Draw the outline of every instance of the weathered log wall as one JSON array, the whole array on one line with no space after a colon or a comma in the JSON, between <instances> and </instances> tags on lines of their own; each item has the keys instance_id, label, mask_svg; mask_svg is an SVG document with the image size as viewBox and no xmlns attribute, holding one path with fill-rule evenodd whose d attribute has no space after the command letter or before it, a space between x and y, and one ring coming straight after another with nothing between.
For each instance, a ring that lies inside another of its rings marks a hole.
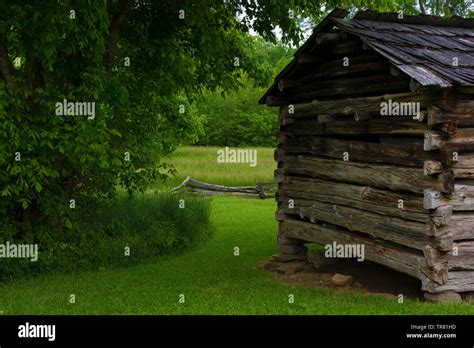
<instances>
[{"instance_id":1,"label":"weathered log wall","mask_svg":"<svg viewBox=\"0 0 474 348\"><path fill-rule=\"evenodd\" d=\"M472 90L454 88L447 93L441 90L414 87L414 83L390 67L387 62L351 39L345 41L334 35L328 35L324 53L303 56L292 69L294 78L278 80L279 95L267 97L267 105L280 106L280 133L274 159L279 163L274 177L279 186L277 219L280 223L279 236L280 246L286 243L351 244L364 244L367 259L420 279L424 291L435 293L447 291L463 292L474 291L474 95ZM416 115L386 116L381 113L382 103L419 103L420 113ZM353 63L346 68L341 66L345 53ZM368 63L368 56L374 61Z\"/></svg>"}]
</instances>

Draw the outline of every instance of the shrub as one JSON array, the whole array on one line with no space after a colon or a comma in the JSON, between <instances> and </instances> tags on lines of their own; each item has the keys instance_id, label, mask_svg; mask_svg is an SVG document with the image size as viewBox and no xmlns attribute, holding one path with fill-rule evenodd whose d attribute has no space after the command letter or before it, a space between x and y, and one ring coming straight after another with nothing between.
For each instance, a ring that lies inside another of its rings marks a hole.
<instances>
[{"instance_id":1,"label":"shrub","mask_svg":"<svg viewBox=\"0 0 474 348\"><path fill-rule=\"evenodd\" d=\"M210 233L210 201L204 198L194 197L185 197L185 209L179 209L179 197L166 193L144 194L130 198L122 196L111 202L105 207L97 211L92 209L82 209L73 215L73 229L53 229L47 225L37 225L32 233L20 233L24 237L20 239L14 225L4 226L0 232L0 243L28 244L35 243L39 245L39 260L31 263L30 259L8 258L0 258L0 280L12 279L27 275L35 275L45 273L70 272L104 267L121 266L137 263L156 256L180 253L206 239ZM130 248L130 256L125 255L125 247Z\"/></svg>"},{"instance_id":2,"label":"shrub","mask_svg":"<svg viewBox=\"0 0 474 348\"><path fill-rule=\"evenodd\" d=\"M248 44L249 49L258 63L268 75L263 75L257 78L244 74L238 79L240 89L224 92L225 89L207 90L203 93L203 97L198 106L198 112L202 115L204 122L204 132L199 137L198 144L212 146L246 146L275 147L278 128L278 111L274 108L269 108L257 103L272 82L275 75L290 61L293 50L280 44L271 44L255 37Z\"/></svg>"},{"instance_id":3,"label":"shrub","mask_svg":"<svg viewBox=\"0 0 474 348\"><path fill-rule=\"evenodd\" d=\"M199 139L198 144L210 146L248 146L275 147L276 143L276 136L278 129L278 115L276 110L258 104L257 101L264 92L262 88L255 88L252 81L248 79L243 79L243 85L238 91L228 93L223 95L218 91L205 93L203 100L199 106L199 111L204 117L204 133Z\"/></svg>"}]
</instances>

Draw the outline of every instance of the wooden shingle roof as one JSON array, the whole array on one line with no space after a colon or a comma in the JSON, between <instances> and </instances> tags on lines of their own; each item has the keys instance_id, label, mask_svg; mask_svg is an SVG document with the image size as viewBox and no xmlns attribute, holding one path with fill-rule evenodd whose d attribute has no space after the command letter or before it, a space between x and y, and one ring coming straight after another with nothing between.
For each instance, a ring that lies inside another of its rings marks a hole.
<instances>
[{"instance_id":1,"label":"wooden shingle roof","mask_svg":"<svg viewBox=\"0 0 474 348\"><path fill-rule=\"evenodd\" d=\"M330 29L335 26L339 30L359 37L364 44L388 59L390 63L423 86L449 87L454 86L474 86L474 19L467 19L456 17L449 19L425 15L409 16L399 19L398 13L379 13L371 11L360 11L351 19L343 19L348 15L348 11L337 9L329 14L315 29L312 35L296 52L293 60L275 79L275 83L259 101L264 104L266 96L277 93L276 84L280 78L291 75L291 70L297 63L298 57L317 45L316 37L319 32Z\"/></svg>"}]
</instances>

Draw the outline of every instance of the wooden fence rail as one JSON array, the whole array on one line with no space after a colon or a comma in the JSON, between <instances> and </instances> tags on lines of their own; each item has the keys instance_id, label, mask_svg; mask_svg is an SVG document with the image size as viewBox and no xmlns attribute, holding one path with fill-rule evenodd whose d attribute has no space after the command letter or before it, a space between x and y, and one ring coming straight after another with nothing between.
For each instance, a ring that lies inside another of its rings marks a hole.
<instances>
[{"instance_id":1,"label":"wooden fence rail","mask_svg":"<svg viewBox=\"0 0 474 348\"><path fill-rule=\"evenodd\" d=\"M199 193L209 195L230 195L247 197L264 199L269 198L274 198L277 186L274 182L258 183L254 186L229 186L217 185L208 183L194 179L188 176L180 185L172 189L170 192L175 192L179 190L186 190L193 193Z\"/></svg>"}]
</instances>

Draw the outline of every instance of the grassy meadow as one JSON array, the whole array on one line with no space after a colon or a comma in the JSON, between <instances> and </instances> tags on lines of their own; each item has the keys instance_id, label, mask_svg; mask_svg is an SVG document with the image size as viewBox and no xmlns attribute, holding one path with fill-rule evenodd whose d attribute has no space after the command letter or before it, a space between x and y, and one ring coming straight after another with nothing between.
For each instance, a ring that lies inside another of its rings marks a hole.
<instances>
[{"instance_id":1,"label":"grassy meadow","mask_svg":"<svg viewBox=\"0 0 474 348\"><path fill-rule=\"evenodd\" d=\"M378 295L367 295L360 292L346 292L292 285L278 281L272 273L256 269L257 261L268 260L276 250L277 223L274 218L276 203L271 199L266 200L218 196L211 199L211 222L214 232L206 241L180 255L166 255L146 260L142 263L123 267L103 268L99 270L57 275L44 275L12 281L0 286L0 314L163 314L223 314L227 315L260 314L284 315L291 314L313 315L356 314L370 315L377 314L474 314L474 306L465 303L457 304L433 304L407 299L400 305L397 300ZM179 171L177 182L188 175L198 179L216 183L238 185L271 178L273 169L272 150L266 148L259 151L259 163L256 169L245 166L228 167L219 165L215 162L215 149L185 147L169 158ZM295 303L288 303L289 293L294 295ZM239 247L240 256L234 256L234 247ZM75 295L76 301L73 305L69 300L71 294ZM180 303L180 295L184 295L184 303Z\"/></svg>"},{"instance_id":2,"label":"grassy meadow","mask_svg":"<svg viewBox=\"0 0 474 348\"><path fill-rule=\"evenodd\" d=\"M215 229L212 238L200 246L181 255L160 257L134 266L73 274L41 276L33 279L18 280L0 288L0 311L4 314L186 314L224 315L263 314L279 315L296 314L308 315L315 314L325 315L342 314L474 314L474 306L467 304L431 304L408 300L402 304L381 296L308 288L284 283L276 279L272 273L256 269L255 264L260 260L267 260L276 250L275 240L277 225L274 219L275 201L230 197L215 197L212 201L211 221ZM70 294L76 294L76 304L68 303ZM288 294L295 295L295 304L288 303ZM240 256L233 256L236 245L240 250ZM185 303L179 303L180 294L184 295Z\"/></svg>"},{"instance_id":3,"label":"grassy meadow","mask_svg":"<svg viewBox=\"0 0 474 348\"><path fill-rule=\"evenodd\" d=\"M268 182L273 181L273 172L276 168L276 164L273 158L274 149L270 148L251 148L251 150L257 150L257 165L253 168L247 163L217 163L217 151L223 149L223 147L198 147L186 146L178 149L171 155L165 158L164 161L173 165L177 171L177 175L169 180L164 184L158 183L156 188L165 189L175 187L179 185L188 175L195 179L215 184L231 186L237 186L252 185L258 182Z\"/></svg>"}]
</instances>

